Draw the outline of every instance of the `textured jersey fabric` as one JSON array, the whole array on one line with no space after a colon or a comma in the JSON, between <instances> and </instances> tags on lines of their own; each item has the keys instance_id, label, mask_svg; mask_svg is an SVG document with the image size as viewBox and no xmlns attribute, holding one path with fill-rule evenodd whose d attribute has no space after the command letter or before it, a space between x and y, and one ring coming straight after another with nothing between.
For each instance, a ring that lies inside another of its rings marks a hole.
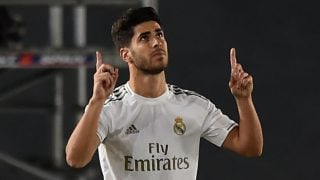
<instances>
[{"instance_id":1,"label":"textured jersey fabric","mask_svg":"<svg viewBox=\"0 0 320 180\"><path fill-rule=\"evenodd\" d=\"M221 112L211 101L192 91L185 90L173 85L168 84L166 92L159 97L155 98L146 98L134 93L130 88L128 83L116 88L113 93L106 101L100 116L97 134L101 142L98 149L101 168L105 180L159 180L157 179L176 180L180 179L189 180L195 180L197 172L198 162L200 137L204 138L217 146L221 146L228 133L237 123L232 120Z\"/></svg>"}]
</instances>

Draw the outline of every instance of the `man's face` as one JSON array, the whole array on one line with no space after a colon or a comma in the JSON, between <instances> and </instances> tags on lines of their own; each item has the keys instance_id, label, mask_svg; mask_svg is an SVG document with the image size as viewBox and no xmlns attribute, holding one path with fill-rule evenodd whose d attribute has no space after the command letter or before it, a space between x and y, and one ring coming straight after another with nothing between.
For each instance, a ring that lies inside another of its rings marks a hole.
<instances>
[{"instance_id":1,"label":"man's face","mask_svg":"<svg viewBox=\"0 0 320 180\"><path fill-rule=\"evenodd\" d=\"M136 69L146 74L157 74L162 72L167 66L168 62L167 43L165 39L164 34L160 26L157 22L153 21L142 22L133 28L134 34L131 40L131 43L129 47L131 54L131 60L132 64L136 67Z\"/></svg>"}]
</instances>

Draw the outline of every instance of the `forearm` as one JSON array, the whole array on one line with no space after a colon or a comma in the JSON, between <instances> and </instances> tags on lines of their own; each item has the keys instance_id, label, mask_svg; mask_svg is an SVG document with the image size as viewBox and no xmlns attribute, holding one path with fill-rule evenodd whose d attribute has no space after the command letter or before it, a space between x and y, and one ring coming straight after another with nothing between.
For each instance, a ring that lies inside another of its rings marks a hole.
<instances>
[{"instance_id":1,"label":"forearm","mask_svg":"<svg viewBox=\"0 0 320 180\"><path fill-rule=\"evenodd\" d=\"M85 112L70 137L68 143L66 147L66 158L69 165L75 167L82 167L88 163L91 159L93 155L96 150L99 140L96 134L97 130L99 117L103 106L104 101L98 101L91 99L89 103Z\"/></svg>"},{"instance_id":2,"label":"forearm","mask_svg":"<svg viewBox=\"0 0 320 180\"><path fill-rule=\"evenodd\" d=\"M241 145L241 147L244 147L249 154L253 152L255 154L260 154L262 153L263 143L263 138L261 125L252 100L251 95L250 97L241 99L236 99L240 119L239 124L238 140Z\"/></svg>"},{"instance_id":3,"label":"forearm","mask_svg":"<svg viewBox=\"0 0 320 180\"><path fill-rule=\"evenodd\" d=\"M234 96L238 107L240 121L239 122L239 127L234 128L229 134L227 138L224 143L224 147L225 147L245 156L257 156L261 155L263 146L263 138L262 131L258 115L257 114L252 100L253 82L253 77L243 70L241 64L237 63L236 54L235 50L233 47L230 52L231 76L229 83L229 85L231 92Z\"/></svg>"}]
</instances>

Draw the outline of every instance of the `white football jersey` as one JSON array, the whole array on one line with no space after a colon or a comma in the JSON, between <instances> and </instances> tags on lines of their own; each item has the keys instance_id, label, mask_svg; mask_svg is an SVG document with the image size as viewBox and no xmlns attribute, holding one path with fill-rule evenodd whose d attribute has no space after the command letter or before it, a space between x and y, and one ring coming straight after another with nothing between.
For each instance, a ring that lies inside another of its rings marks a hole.
<instances>
[{"instance_id":1,"label":"white football jersey","mask_svg":"<svg viewBox=\"0 0 320 180\"><path fill-rule=\"evenodd\" d=\"M97 133L101 141L98 149L101 168L105 180L177 180L181 179L188 180L195 180L197 172L199 152L199 146L201 137L220 147L231 129L238 124L232 120L221 112L211 101L196 93L195 92L181 89L176 86L168 84L166 92L158 98L149 98L143 97L133 92L127 83L116 88L111 96L107 99L101 113Z\"/></svg>"}]
</instances>

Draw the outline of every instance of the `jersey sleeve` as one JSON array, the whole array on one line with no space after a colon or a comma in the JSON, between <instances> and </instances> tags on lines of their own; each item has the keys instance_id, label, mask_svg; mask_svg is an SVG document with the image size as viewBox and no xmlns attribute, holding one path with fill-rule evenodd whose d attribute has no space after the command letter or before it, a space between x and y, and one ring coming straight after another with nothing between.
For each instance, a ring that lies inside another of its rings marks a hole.
<instances>
[{"instance_id":1,"label":"jersey sleeve","mask_svg":"<svg viewBox=\"0 0 320 180\"><path fill-rule=\"evenodd\" d=\"M104 141L107 136L108 132L108 124L106 120L108 119L107 114L105 111L105 108L103 108L100 114L100 115L98 123L97 132L97 136L99 137L101 144Z\"/></svg>"},{"instance_id":2,"label":"jersey sleeve","mask_svg":"<svg viewBox=\"0 0 320 180\"><path fill-rule=\"evenodd\" d=\"M208 113L204 120L202 128L202 137L219 147L221 147L224 141L228 134L234 127L238 126L238 125L235 121L231 120L228 116L222 113L220 109L216 108L216 107L213 103L209 101Z\"/></svg>"},{"instance_id":3,"label":"jersey sleeve","mask_svg":"<svg viewBox=\"0 0 320 180\"><path fill-rule=\"evenodd\" d=\"M105 116L107 116L105 112L104 113L104 108L103 108L100 114L99 118L98 125L96 133L101 143L102 142L103 142L106 137L108 133L107 123L106 121L107 117ZM87 111L88 104L85 108L85 111Z\"/></svg>"}]
</instances>

